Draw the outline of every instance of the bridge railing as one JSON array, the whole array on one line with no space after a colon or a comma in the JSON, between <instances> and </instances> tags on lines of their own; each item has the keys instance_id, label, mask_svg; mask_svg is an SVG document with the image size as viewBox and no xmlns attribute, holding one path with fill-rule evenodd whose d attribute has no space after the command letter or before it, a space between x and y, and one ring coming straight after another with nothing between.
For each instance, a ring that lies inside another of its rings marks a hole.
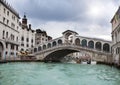
<instances>
[{"instance_id":1,"label":"bridge railing","mask_svg":"<svg viewBox=\"0 0 120 85\"><path fill-rule=\"evenodd\" d=\"M79 49L88 50L89 51L102 53L107 54L112 54L109 52L107 52L100 50L92 48L84 47L80 45L78 45L67 43L61 43L63 44L59 44L50 48L42 49L39 51L37 49L37 52L32 52L35 54L46 52L52 50L56 49L57 48L61 48L66 47L70 48L73 47Z\"/></svg>"}]
</instances>

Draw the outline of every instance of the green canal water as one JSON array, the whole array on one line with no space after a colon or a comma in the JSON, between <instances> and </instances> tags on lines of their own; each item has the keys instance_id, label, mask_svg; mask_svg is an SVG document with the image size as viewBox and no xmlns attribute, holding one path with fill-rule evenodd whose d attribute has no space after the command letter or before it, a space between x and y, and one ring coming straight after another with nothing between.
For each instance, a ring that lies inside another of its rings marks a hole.
<instances>
[{"instance_id":1,"label":"green canal water","mask_svg":"<svg viewBox=\"0 0 120 85\"><path fill-rule=\"evenodd\" d=\"M120 85L120 70L116 69L116 68L104 65L89 65L73 64L55 63L44 63L32 62L30 63L12 63L0 64L0 85Z\"/></svg>"}]
</instances>

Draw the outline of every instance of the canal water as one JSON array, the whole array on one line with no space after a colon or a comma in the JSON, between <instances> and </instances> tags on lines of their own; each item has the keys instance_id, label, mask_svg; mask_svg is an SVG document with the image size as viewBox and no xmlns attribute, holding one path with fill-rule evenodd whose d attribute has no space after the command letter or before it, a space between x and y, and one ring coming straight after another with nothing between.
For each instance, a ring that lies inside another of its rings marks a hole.
<instances>
[{"instance_id":1,"label":"canal water","mask_svg":"<svg viewBox=\"0 0 120 85\"><path fill-rule=\"evenodd\" d=\"M46 63L32 62L30 63L12 63L0 64L0 85L120 85L120 70L116 69L116 68L104 65L91 65L73 64L55 63Z\"/></svg>"}]
</instances>

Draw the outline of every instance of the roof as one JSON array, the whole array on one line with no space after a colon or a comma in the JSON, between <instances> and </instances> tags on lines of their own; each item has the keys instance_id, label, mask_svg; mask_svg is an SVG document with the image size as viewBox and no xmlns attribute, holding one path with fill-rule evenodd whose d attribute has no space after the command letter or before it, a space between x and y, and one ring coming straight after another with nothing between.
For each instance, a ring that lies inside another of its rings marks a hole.
<instances>
[{"instance_id":1,"label":"roof","mask_svg":"<svg viewBox=\"0 0 120 85\"><path fill-rule=\"evenodd\" d=\"M67 30L62 33L63 34L64 34L68 32L73 32L71 33L79 34L76 32L71 30Z\"/></svg>"},{"instance_id":2,"label":"roof","mask_svg":"<svg viewBox=\"0 0 120 85\"><path fill-rule=\"evenodd\" d=\"M112 23L113 19L114 21L115 15L119 14L120 16L120 5L118 9L116 12L110 22Z\"/></svg>"},{"instance_id":3,"label":"roof","mask_svg":"<svg viewBox=\"0 0 120 85\"><path fill-rule=\"evenodd\" d=\"M0 0L0 4L1 3L9 10L14 14L20 19L20 17L18 13L5 1L7 0Z\"/></svg>"}]
</instances>

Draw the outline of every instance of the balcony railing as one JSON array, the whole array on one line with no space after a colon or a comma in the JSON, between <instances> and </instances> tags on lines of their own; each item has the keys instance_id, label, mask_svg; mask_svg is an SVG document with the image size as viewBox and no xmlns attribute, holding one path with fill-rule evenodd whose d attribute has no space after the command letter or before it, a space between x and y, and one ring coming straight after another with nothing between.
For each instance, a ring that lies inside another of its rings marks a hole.
<instances>
[{"instance_id":1,"label":"balcony railing","mask_svg":"<svg viewBox=\"0 0 120 85\"><path fill-rule=\"evenodd\" d=\"M16 41L9 39L10 38L5 38L5 42L12 43L10 44L20 45L20 43Z\"/></svg>"}]
</instances>

